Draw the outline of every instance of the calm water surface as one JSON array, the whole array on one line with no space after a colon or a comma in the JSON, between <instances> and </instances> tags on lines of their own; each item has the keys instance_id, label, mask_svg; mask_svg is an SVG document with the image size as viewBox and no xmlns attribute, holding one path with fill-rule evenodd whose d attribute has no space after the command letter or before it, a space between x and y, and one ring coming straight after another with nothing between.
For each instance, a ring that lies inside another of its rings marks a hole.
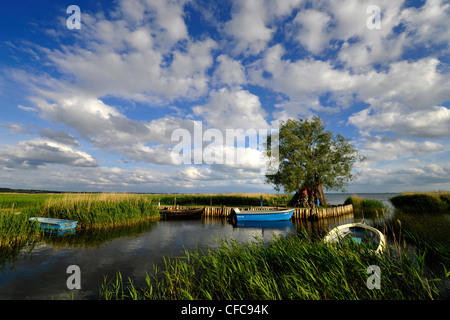
<instances>
[{"instance_id":1,"label":"calm water surface","mask_svg":"<svg viewBox=\"0 0 450 320\"><path fill-rule=\"evenodd\" d=\"M337 219L329 219L316 222L296 221L273 226L234 226L226 220L210 219L187 221L163 221L153 222L131 228L117 229L106 232L77 232L76 234L59 237L50 237L39 243L29 250L21 253L12 259L8 259L0 265L0 299L67 299L71 297L78 299L98 299L99 291L105 276L112 280L119 270L125 280L131 278L137 286L144 281L146 274L153 274L153 265L163 262L163 257L172 257L181 255L183 250L197 248L204 249L218 247L217 240L222 239L241 241L254 241L256 237L269 242L275 235L288 235L306 227L309 233L320 233L330 229L337 225L361 219L350 214ZM78 265L81 271L81 290L68 290L66 283L69 276L66 272L69 265ZM388 199L397 194L361 194L358 196L382 201L389 204ZM331 194L326 196L330 204L341 204L349 194Z\"/></svg>"}]
</instances>

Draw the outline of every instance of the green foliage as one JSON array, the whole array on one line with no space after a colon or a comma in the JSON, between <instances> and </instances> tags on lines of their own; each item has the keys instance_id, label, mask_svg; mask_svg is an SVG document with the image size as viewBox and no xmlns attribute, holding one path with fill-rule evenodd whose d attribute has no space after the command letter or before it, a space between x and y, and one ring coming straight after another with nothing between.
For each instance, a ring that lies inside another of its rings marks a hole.
<instances>
[{"instance_id":1,"label":"green foliage","mask_svg":"<svg viewBox=\"0 0 450 320\"><path fill-rule=\"evenodd\" d=\"M382 201L376 200L359 198L358 196L354 195L350 197L349 197L344 201L344 205L352 204L354 209L359 211L362 210L367 211L384 210L388 210L387 205L385 205Z\"/></svg>"},{"instance_id":2,"label":"green foliage","mask_svg":"<svg viewBox=\"0 0 450 320\"><path fill-rule=\"evenodd\" d=\"M407 208L415 212L423 212L423 210L427 210L428 213L437 212L443 209L450 209L450 192L440 191L442 192L427 192L405 193L394 197L390 199L391 203L397 208Z\"/></svg>"},{"instance_id":3,"label":"green foliage","mask_svg":"<svg viewBox=\"0 0 450 320\"><path fill-rule=\"evenodd\" d=\"M38 229L37 224L28 222L28 215L22 214L18 215L9 213L0 214L0 254L10 250L22 245L32 236L38 234Z\"/></svg>"},{"instance_id":4,"label":"green foliage","mask_svg":"<svg viewBox=\"0 0 450 320\"><path fill-rule=\"evenodd\" d=\"M306 119L290 120L281 123L279 135L279 171L274 175L266 175L266 182L273 184L277 190L283 188L285 192L290 193L298 191L305 187L309 190L317 188L321 183L327 190L344 190L345 183L354 179L355 175L352 171L354 164L358 161L363 161L364 159L358 155L357 151L348 139L339 134L333 136L332 132L325 130L325 127L320 117L315 117L310 120ZM267 145L267 151L269 158L271 155L270 142Z\"/></svg>"}]
</instances>

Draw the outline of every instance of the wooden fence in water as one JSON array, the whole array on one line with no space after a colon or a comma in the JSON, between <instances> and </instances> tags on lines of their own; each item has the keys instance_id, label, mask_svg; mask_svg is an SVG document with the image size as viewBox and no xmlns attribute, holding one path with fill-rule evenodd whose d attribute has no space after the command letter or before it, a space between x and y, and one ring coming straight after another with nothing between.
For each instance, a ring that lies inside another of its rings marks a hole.
<instances>
[{"instance_id":1,"label":"wooden fence in water","mask_svg":"<svg viewBox=\"0 0 450 320\"><path fill-rule=\"evenodd\" d=\"M294 219L308 219L315 218L319 219L324 218L335 217L350 213L353 213L353 204L348 204L350 205L346 205L324 208L317 208L313 209L307 208L295 208L295 211L292 217ZM232 213L232 209L237 207L229 207L222 206L220 207L205 207L205 216L210 217L228 217ZM270 210L277 209L277 207L238 207L240 211L251 210ZM160 206L161 209L174 209L174 206ZM183 208L199 208L199 206L183 206Z\"/></svg>"}]
</instances>

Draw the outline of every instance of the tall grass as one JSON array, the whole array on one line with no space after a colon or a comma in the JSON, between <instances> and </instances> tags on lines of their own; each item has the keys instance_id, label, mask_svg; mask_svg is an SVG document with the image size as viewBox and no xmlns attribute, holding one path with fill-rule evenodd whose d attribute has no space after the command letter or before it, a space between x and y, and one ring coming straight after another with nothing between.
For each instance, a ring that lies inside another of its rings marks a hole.
<instances>
[{"instance_id":1,"label":"tall grass","mask_svg":"<svg viewBox=\"0 0 450 320\"><path fill-rule=\"evenodd\" d=\"M436 212L440 210L450 209L450 191L439 191L435 192L406 192L394 197L390 199L391 203L397 208L404 208L411 209L416 212L418 211L429 210L429 212Z\"/></svg>"},{"instance_id":2,"label":"tall grass","mask_svg":"<svg viewBox=\"0 0 450 320\"><path fill-rule=\"evenodd\" d=\"M244 300L337 299L434 299L439 297L439 292L433 282L424 278L422 260L413 260L405 254L400 264L389 252L379 257L366 247L354 244L346 245L328 245L320 241L309 238L306 232L289 237L276 237L268 245L261 242L240 243L233 241L221 240L219 250L186 250L182 258L165 259L162 270L156 267L153 275L147 275L145 283L142 287L137 287L130 279L125 283L120 272L115 279L105 280L100 292L100 299L158 299L231 300L235 299ZM381 271L381 289L369 289L367 285L367 268L371 265L378 265Z\"/></svg>"},{"instance_id":3,"label":"tall grass","mask_svg":"<svg viewBox=\"0 0 450 320\"><path fill-rule=\"evenodd\" d=\"M68 194L58 195L48 198L39 210L38 216L64 219L77 221L81 229L98 228L105 228L128 225L151 219L159 218L159 212L155 204L149 199L143 195L133 194L111 194Z\"/></svg>"},{"instance_id":4,"label":"tall grass","mask_svg":"<svg viewBox=\"0 0 450 320\"><path fill-rule=\"evenodd\" d=\"M5 211L14 207L14 211L20 211L27 208L33 208L41 206L45 201L47 199L53 195L47 194L27 194L5 193L0 193L0 210Z\"/></svg>"},{"instance_id":5,"label":"tall grass","mask_svg":"<svg viewBox=\"0 0 450 320\"><path fill-rule=\"evenodd\" d=\"M352 204L354 209L359 211L363 210L367 212L368 211L388 210L387 209L387 205L386 205L381 201L377 200L367 199L361 198L355 195L352 195L345 200L344 205Z\"/></svg>"},{"instance_id":6,"label":"tall grass","mask_svg":"<svg viewBox=\"0 0 450 320\"><path fill-rule=\"evenodd\" d=\"M38 234L38 228L37 224L28 221L28 216L24 214L17 215L15 214L7 213L5 214L0 214L0 253L6 252L11 250L23 244L32 236Z\"/></svg>"}]
</instances>

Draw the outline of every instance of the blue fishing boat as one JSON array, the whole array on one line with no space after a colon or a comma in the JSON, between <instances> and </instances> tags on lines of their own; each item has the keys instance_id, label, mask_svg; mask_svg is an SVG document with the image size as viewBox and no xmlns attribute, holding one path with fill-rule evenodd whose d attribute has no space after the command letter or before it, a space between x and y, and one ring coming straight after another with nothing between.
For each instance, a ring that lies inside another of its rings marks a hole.
<instances>
[{"instance_id":1,"label":"blue fishing boat","mask_svg":"<svg viewBox=\"0 0 450 320\"><path fill-rule=\"evenodd\" d=\"M238 222L243 221L277 221L290 220L293 214L295 209L273 210L257 210L241 211L237 208L233 209L235 217Z\"/></svg>"},{"instance_id":2,"label":"blue fishing boat","mask_svg":"<svg viewBox=\"0 0 450 320\"><path fill-rule=\"evenodd\" d=\"M38 222L39 224L40 229L44 230L55 231L61 231L75 229L78 222L78 221L67 220L63 219L47 218L37 217L33 217L28 219L31 221Z\"/></svg>"}]
</instances>

